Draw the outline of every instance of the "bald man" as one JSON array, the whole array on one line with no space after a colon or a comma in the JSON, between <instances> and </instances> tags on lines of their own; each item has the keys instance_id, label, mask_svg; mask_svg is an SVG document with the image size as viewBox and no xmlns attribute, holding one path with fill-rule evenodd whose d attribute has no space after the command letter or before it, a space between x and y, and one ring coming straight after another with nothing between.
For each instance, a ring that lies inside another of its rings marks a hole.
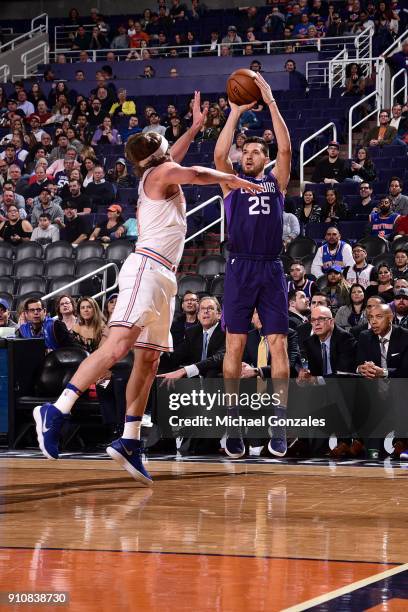
<instances>
[{"instance_id":1,"label":"bald man","mask_svg":"<svg viewBox=\"0 0 408 612\"><path fill-rule=\"evenodd\" d=\"M350 333L340 328L336 325L331 311L328 307L322 306L318 306L312 309L310 320L312 326L313 334L304 341L303 348L303 354L307 358L309 369L300 371L299 378L305 381L310 378L321 376L326 376L335 375L337 371L348 372L354 372L356 367L355 356L355 352L356 342Z\"/></svg>"},{"instance_id":2,"label":"bald man","mask_svg":"<svg viewBox=\"0 0 408 612\"><path fill-rule=\"evenodd\" d=\"M371 329L361 332L358 340L357 351L357 371L363 376L370 379L391 377L398 378L408 378L408 330L393 325L393 313L389 305L379 304L374 307L368 315L368 322Z\"/></svg>"}]
</instances>

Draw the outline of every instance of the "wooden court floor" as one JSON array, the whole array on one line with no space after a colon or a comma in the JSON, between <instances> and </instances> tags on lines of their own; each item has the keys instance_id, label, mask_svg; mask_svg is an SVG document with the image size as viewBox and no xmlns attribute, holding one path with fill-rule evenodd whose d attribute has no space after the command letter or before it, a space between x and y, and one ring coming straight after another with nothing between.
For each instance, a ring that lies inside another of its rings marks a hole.
<instances>
[{"instance_id":1,"label":"wooden court floor","mask_svg":"<svg viewBox=\"0 0 408 612\"><path fill-rule=\"evenodd\" d=\"M79 460L0 459L0 592L69 592L70 602L65 606L0 605L0 610L68 610L89 612L121 610L175 612L318 610L408 611L408 573L404 564L408 562L408 470L330 466L326 467L217 462L213 463L180 461L148 462L155 481L153 489L143 488L110 461Z\"/></svg>"}]
</instances>

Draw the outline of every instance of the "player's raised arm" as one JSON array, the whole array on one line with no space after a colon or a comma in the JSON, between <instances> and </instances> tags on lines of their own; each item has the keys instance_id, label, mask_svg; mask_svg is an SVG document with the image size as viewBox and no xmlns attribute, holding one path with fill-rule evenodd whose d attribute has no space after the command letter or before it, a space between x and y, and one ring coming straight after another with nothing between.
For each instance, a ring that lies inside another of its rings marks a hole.
<instances>
[{"instance_id":1,"label":"player's raised arm","mask_svg":"<svg viewBox=\"0 0 408 612\"><path fill-rule=\"evenodd\" d=\"M199 166L187 167L183 167L171 161L160 166L155 169L155 181L160 184L162 188L170 185L177 184L181 185L186 184L205 185L216 184L220 184L227 192L233 189L243 189L254 194L263 191L262 185L255 184L239 177L234 174L221 172L213 169Z\"/></svg>"},{"instance_id":2,"label":"player's raised arm","mask_svg":"<svg viewBox=\"0 0 408 612\"><path fill-rule=\"evenodd\" d=\"M233 140L236 127L243 112L253 107L255 103L239 106L236 104L229 101L231 110L226 122L217 140L214 152L214 160L216 169L223 172L232 173L234 172L232 163L229 157L229 153Z\"/></svg>"},{"instance_id":3,"label":"player's raised arm","mask_svg":"<svg viewBox=\"0 0 408 612\"><path fill-rule=\"evenodd\" d=\"M272 171L277 180L281 191L286 190L290 178L291 164L291 143L288 129L282 116L280 113L270 87L260 73L256 73L254 79L261 92L263 99L268 106L270 111L278 149L276 165Z\"/></svg>"},{"instance_id":4,"label":"player's raised arm","mask_svg":"<svg viewBox=\"0 0 408 612\"><path fill-rule=\"evenodd\" d=\"M191 127L174 143L170 149L170 153L173 160L179 163L183 160L191 144L202 127L205 121L207 114L207 108L201 113L201 103L200 92L195 91L194 95L193 114L193 119Z\"/></svg>"}]
</instances>

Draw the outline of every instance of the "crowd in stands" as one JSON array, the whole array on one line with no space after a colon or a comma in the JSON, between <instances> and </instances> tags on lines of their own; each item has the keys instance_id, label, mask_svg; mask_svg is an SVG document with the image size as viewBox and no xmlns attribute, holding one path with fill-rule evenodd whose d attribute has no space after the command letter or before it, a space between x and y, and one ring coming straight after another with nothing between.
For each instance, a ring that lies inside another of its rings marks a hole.
<instances>
[{"instance_id":1,"label":"crowd in stands","mask_svg":"<svg viewBox=\"0 0 408 612\"><path fill-rule=\"evenodd\" d=\"M210 11L201 0L192 0L187 4L180 0L172 0L168 3L160 0L156 8L147 9L141 14L113 20L100 14L93 8L89 16L81 16L76 7L70 10L66 23L70 28L70 49L77 51L108 49L116 50L131 49L126 60L147 59L166 56L181 57L188 53L183 46L190 45L195 54L217 54L217 45L221 45L221 56L236 54L252 55L265 52L265 40L285 41L284 51L288 53L316 50L316 38L358 34L371 27L375 29L375 42L379 50L386 49L406 28L408 15L402 2L361 2L357 0L348 0L343 3L333 3L320 0L272 0L264 7L249 6L230 11L230 23L224 27L220 27L219 11ZM65 57L62 53L59 61L64 61Z\"/></svg>"}]
</instances>

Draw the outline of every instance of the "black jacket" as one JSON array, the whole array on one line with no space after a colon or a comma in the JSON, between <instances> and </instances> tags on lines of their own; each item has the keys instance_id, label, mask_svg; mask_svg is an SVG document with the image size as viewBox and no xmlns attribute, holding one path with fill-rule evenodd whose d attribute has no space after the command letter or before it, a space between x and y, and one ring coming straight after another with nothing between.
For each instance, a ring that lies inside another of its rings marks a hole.
<instances>
[{"instance_id":1,"label":"black jacket","mask_svg":"<svg viewBox=\"0 0 408 612\"><path fill-rule=\"evenodd\" d=\"M300 316L293 312L289 311L289 328L296 331L298 327L304 323L304 320Z\"/></svg>"},{"instance_id":2,"label":"black jacket","mask_svg":"<svg viewBox=\"0 0 408 612\"><path fill-rule=\"evenodd\" d=\"M408 330L393 325L387 353L387 367L389 371L389 377L404 378L408 378ZM377 366L381 367L381 356L379 339L372 330L362 331L358 339L357 352L357 365L361 365L366 361L373 361Z\"/></svg>"},{"instance_id":3,"label":"black jacket","mask_svg":"<svg viewBox=\"0 0 408 612\"><path fill-rule=\"evenodd\" d=\"M216 376L222 372L223 361L225 352L225 334L222 330L219 322L212 334L208 344L207 357L205 360L201 360L203 341L203 329L200 324L192 327L186 331L184 341L179 344L175 349L173 353L168 355L168 359L162 364L168 371L187 365L196 365L201 376L207 377Z\"/></svg>"},{"instance_id":4,"label":"black jacket","mask_svg":"<svg viewBox=\"0 0 408 612\"><path fill-rule=\"evenodd\" d=\"M183 313L178 316L178 317L174 319L170 330L172 335L174 348L178 346L185 338L186 330L193 326L191 325L186 328L186 315ZM199 323L197 318L195 324L196 325Z\"/></svg>"},{"instance_id":5,"label":"black jacket","mask_svg":"<svg viewBox=\"0 0 408 612\"><path fill-rule=\"evenodd\" d=\"M296 331L289 329L287 338L288 340L288 354L290 369L290 377L297 377L298 369L301 365L297 335ZM246 345L244 350L243 361L253 367L257 367L258 349L261 335L257 329L253 329L248 333ZM269 378L271 375L270 354L268 357L268 364L266 367L262 367L262 374L264 378Z\"/></svg>"},{"instance_id":6,"label":"black jacket","mask_svg":"<svg viewBox=\"0 0 408 612\"><path fill-rule=\"evenodd\" d=\"M92 204L92 208L99 206L106 206L110 204L114 201L115 196L115 192L112 183L105 181L104 183L98 183L90 182L85 189L85 195L89 197Z\"/></svg>"},{"instance_id":7,"label":"black jacket","mask_svg":"<svg viewBox=\"0 0 408 612\"><path fill-rule=\"evenodd\" d=\"M355 326L350 329L350 332L356 340L358 340L361 333L361 332L369 330L368 329L368 323L366 322Z\"/></svg>"},{"instance_id":8,"label":"black jacket","mask_svg":"<svg viewBox=\"0 0 408 612\"><path fill-rule=\"evenodd\" d=\"M330 361L333 374L339 371L348 372L355 372L356 368L356 341L353 336L335 325L331 338L330 347ZM315 376L323 376L323 364L320 339L315 335L312 335L304 341L304 351L307 358L311 374Z\"/></svg>"}]
</instances>

